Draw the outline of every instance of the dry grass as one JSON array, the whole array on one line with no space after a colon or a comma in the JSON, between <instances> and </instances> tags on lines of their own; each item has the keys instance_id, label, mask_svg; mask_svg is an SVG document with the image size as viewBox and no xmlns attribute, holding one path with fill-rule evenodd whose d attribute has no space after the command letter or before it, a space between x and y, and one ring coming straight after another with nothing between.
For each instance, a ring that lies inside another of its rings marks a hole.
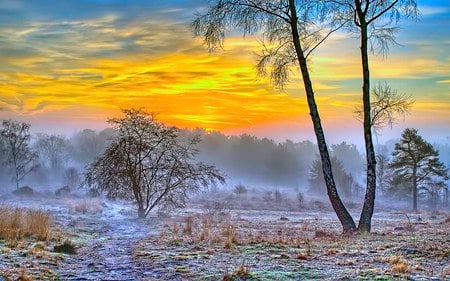
<instances>
[{"instance_id":1,"label":"dry grass","mask_svg":"<svg viewBox=\"0 0 450 281\"><path fill-rule=\"evenodd\" d=\"M69 207L69 209L73 212L86 214L87 213L100 213L102 210L102 206L100 200L96 199L97 198L94 198L90 199L81 199L68 201Z\"/></svg>"},{"instance_id":2,"label":"dry grass","mask_svg":"<svg viewBox=\"0 0 450 281\"><path fill-rule=\"evenodd\" d=\"M223 281L240 280L246 280L250 278L251 278L251 274L249 266L248 266L243 262L232 274L226 273L223 275L222 279Z\"/></svg>"},{"instance_id":3,"label":"dry grass","mask_svg":"<svg viewBox=\"0 0 450 281\"><path fill-rule=\"evenodd\" d=\"M37 240L44 241L48 240L50 233L50 225L51 219L49 214L41 210L37 210L6 206L0 206L0 239L7 241L10 245L14 246L17 241L25 237L35 237Z\"/></svg>"},{"instance_id":4,"label":"dry grass","mask_svg":"<svg viewBox=\"0 0 450 281\"><path fill-rule=\"evenodd\" d=\"M385 261L391 264L392 264L391 269L392 272L395 273L405 273L409 271L410 267L410 263L401 256L397 255L395 256L387 257Z\"/></svg>"}]
</instances>

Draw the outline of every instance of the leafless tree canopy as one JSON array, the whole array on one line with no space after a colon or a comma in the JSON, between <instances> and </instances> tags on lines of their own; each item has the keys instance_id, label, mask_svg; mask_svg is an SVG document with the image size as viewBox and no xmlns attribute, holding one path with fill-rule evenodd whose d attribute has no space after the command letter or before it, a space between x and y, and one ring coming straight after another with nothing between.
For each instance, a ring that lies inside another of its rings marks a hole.
<instances>
[{"instance_id":1,"label":"leafless tree canopy","mask_svg":"<svg viewBox=\"0 0 450 281\"><path fill-rule=\"evenodd\" d=\"M386 84L379 83L372 91L371 114L371 125L375 130L379 130L388 125L392 127L395 123L398 117L404 116L408 113L410 108L414 101L409 95L399 93ZM362 122L363 118L363 109L359 106L355 111L355 117Z\"/></svg>"},{"instance_id":2,"label":"leafless tree canopy","mask_svg":"<svg viewBox=\"0 0 450 281\"><path fill-rule=\"evenodd\" d=\"M16 187L18 190L20 181L29 173L36 168L35 160L37 159L37 154L31 150L29 145L31 136L29 132L30 126L29 124L22 122L10 120L3 120L1 129L0 130L0 142L3 148L1 162L11 169Z\"/></svg>"},{"instance_id":3,"label":"leafless tree canopy","mask_svg":"<svg viewBox=\"0 0 450 281\"><path fill-rule=\"evenodd\" d=\"M195 35L203 37L210 51L222 48L224 38L227 32L231 30L242 29L244 35L258 33L262 35L263 48L257 68L260 75L266 75L270 77L276 87L283 88L289 80L291 66L297 66L302 78L309 110L317 140L322 163L323 173L327 187L327 193L334 209L343 227L343 232L353 232L356 228L354 221L339 197L333 177L330 158L315 98L314 90L309 71L308 62L309 55L333 32L346 24L347 20L337 21L332 18L328 25L328 11L324 1L314 0L281 0L277 1L269 0L217 0L211 1L204 14L198 15L192 26Z\"/></svg>"},{"instance_id":4,"label":"leafless tree canopy","mask_svg":"<svg viewBox=\"0 0 450 281\"><path fill-rule=\"evenodd\" d=\"M370 42L371 51L385 55L388 53L390 45L397 44L395 38L395 34L398 30L397 24L402 16L408 18L417 18L418 14L417 1L413 0L356 0L323 0L331 5L328 6L334 14L335 20L341 21L343 20L349 23L346 27L352 32L359 35L359 30L363 24L368 27L368 38Z\"/></svg>"},{"instance_id":5,"label":"leafless tree canopy","mask_svg":"<svg viewBox=\"0 0 450 281\"><path fill-rule=\"evenodd\" d=\"M258 75L270 77L276 87L282 89L289 80L291 67L296 65L298 60L293 41L291 24L294 23L288 1L256 0L227 0L225 1L214 1L214 5L204 14L198 16L192 25L195 35L204 38L206 46L212 51L222 48L226 33L236 28L241 29L245 34L261 33L262 48L257 65ZM301 45L306 58L333 32L345 24L345 20L336 24L327 16L327 11L321 1L309 0L296 0L296 6L298 19L296 22L299 33Z\"/></svg>"},{"instance_id":6,"label":"leafless tree canopy","mask_svg":"<svg viewBox=\"0 0 450 281\"><path fill-rule=\"evenodd\" d=\"M36 143L34 144L34 148L37 150L42 161L50 168L56 171L64 167L65 164L67 163L69 147L69 143L64 136L56 135L38 134Z\"/></svg>"},{"instance_id":7,"label":"leafless tree canopy","mask_svg":"<svg viewBox=\"0 0 450 281\"><path fill-rule=\"evenodd\" d=\"M154 114L149 114L142 110L131 109L124 111L126 117L109 119L109 123L117 130L117 136L102 155L93 163L89 166L86 178L86 183L97 190L106 191L108 198L122 198L137 201L139 217L145 217L152 209L158 205L173 207L184 205L188 193L218 182L224 182L224 178L218 170L212 166L201 163L195 161L197 153L196 145L201 139L195 138L183 143L178 136L179 131L174 127L168 127L156 120Z\"/></svg>"}]
</instances>

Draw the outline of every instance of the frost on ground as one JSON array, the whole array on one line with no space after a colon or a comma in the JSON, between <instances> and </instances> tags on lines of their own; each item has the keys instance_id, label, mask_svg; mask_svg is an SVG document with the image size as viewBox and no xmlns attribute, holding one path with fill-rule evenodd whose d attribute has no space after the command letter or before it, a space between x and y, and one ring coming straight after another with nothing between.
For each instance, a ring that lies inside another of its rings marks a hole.
<instances>
[{"instance_id":1,"label":"frost on ground","mask_svg":"<svg viewBox=\"0 0 450 281\"><path fill-rule=\"evenodd\" d=\"M137 220L132 204L93 199L74 198L62 201L46 199L21 199L16 202L4 197L1 203L30 208L40 208L51 215L51 230L48 238L42 241L32 236L12 241L0 240L0 280L71 280L450 280L450 216L445 213L406 214L401 212L377 213L374 218L373 233L366 235L342 236L334 214L330 212L229 210L214 212L200 208L192 208L168 217L151 217L146 220ZM73 245L75 252L54 251L67 241Z\"/></svg>"}]
</instances>

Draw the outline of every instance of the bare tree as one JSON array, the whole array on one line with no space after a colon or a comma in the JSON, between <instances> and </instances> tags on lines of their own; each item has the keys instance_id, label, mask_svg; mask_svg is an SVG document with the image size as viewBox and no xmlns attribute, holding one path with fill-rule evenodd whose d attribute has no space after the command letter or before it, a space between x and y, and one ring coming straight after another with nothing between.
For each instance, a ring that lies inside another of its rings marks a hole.
<instances>
[{"instance_id":1,"label":"bare tree","mask_svg":"<svg viewBox=\"0 0 450 281\"><path fill-rule=\"evenodd\" d=\"M359 222L358 228L360 232L370 232L371 228L371 223L374 207L376 188L376 157L373 144L372 135L372 128L373 122L371 106L370 89L370 80L369 51L376 52L386 55L391 44L395 44L395 33L398 29L397 24L402 16L415 18L417 15L417 5L416 0L325 0L323 2L328 3L330 8L334 13L336 21L345 21L350 31L356 33L360 39L360 51L362 67L363 81L362 91L363 109L363 122L366 157L367 174L366 183L366 191L364 203Z\"/></svg>"},{"instance_id":2,"label":"bare tree","mask_svg":"<svg viewBox=\"0 0 450 281\"><path fill-rule=\"evenodd\" d=\"M196 145L201 139L195 138L183 143L178 136L179 130L174 127L168 127L156 120L154 114L149 114L142 110L132 109L123 111L126 117L109 119L109 122L117 132L117 136L113 140L104 153L89 166L86 176L86 183L94 189L106 192L109 198L122 198L136 201L138 208L138 216L142 218L146 217L152 209L158 205L169 207L181 206L185 204L188 193L218 182L224 183L224 178L215 167L195 161L198 153Z\"/></svg>"},{"instance_id":3,"label":"bare tree","mask_svg":"<svg viewBox=\"0 0 450 281\"><path fill-rule=\"evenodd\" d=\"M4 156L5 156L4 160L7 166L11 168L13 175L13 179L16 185L16 189L19 189L19 183L26 175L36 168L35 160L37 159L37 154L31 150L29 144L31 136L29 132L30 126L29 124L22 122L10 120L3 120L0 132L1 137L3 140L5 152Z\"/></svg>"},{"instance_id":4,"label":"bare tree","mask_svg":"<svg viewBox=\"0 0 450 281\"><path fill-rule=\"evenodd\" d=\"M35 148L39 153L40 158L48 165L48 167L54 171L60 171L66 165L68 157L69 151L69 144L64 136L55 135L39 134L36 142L34 145Z\"/></svg>"},{"instance_id":5,"label":"bare tree","mask_svg":"<svg viewBox=\"0 0 450 281\"><path fill-rule=\"evenodd\" d=\"M400 94L386 83L385 84L379 83L372 90L371 113L371 127L376 130L380 130L384 127L388 125L392 127L399 116L404 116L408 113L414 101L410 95ZM363 121L364 115L362 107L358 107L355 111L355 115L358 120Z\"/></svg>"},{"instance_id":6,"label":"bare tree","mask_svg":"<svg viewBox=\"0 0 450 281\"><path fill-rule=\"evenodd\" d=\"M204 14L199 15L193 22L194 35L203 37L205 43L211 51L220 49L223 45L226 32L232 29L238 29L243 30L244 34L262 33L263 50L257 67L260 75L268 75L277 87L282 88L289 80L290 70L294 67L300 71L303 81L308 105L319 149L328 196L345 232L352 232L356 230L355 223L339 197L331 168L331 163L312 84L307 61L312 52L334 31L345 24L345 20L337 26L330 25L329 29L324 29L325 24L319 24L319 19L325 19L326 10L322 8L321 1L303 0L275 1L269 0L218 0L212 2Z\"/></svg>"}]
</instances>

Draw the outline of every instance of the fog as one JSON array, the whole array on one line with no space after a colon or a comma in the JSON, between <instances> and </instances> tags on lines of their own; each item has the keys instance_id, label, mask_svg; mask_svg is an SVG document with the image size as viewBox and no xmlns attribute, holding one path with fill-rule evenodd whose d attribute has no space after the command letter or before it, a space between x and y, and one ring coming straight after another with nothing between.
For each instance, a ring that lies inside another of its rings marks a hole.
<instances>
[{"instance_id":1,"label":"fog","mask_svg":"<svg viewBox=\"0 0 450 281\"><path fill-rule=\"evenodd\" d=\"M268 194L281 191L291 198L300 196L305 200L319 200L328 205L324 183L316 144L308 140L295 142L290 140L279 142L266 138L259 138L251 135L229 136L217 131L194 130L182 129L179 138L189 139L200 135L201 141L198 145L198 160L215 166L226 175L226 184L212 187L210 189L233 193L238 185L245 187L245 192L252 191L262 198ZM53 193L65 186L73 192L85 195L89 189L83 181L87 166L101 155L115 134L114 129L106 128L101 130L84 129L68 136L43 132L31 134L30 149L39 156L35 160L34 169L27 174L20 183L21 186L28 186L37 191ZM348 142L329 145L338 190L346 202L362 202L365 190L365 161L364 154L356 145ZM399 194L386 189L378 191L377 203L393 202L394 206L406 206L410 199L410 194ZM14 185L11 179L11 172L5 165L0 171L0 193L6 194L14 190ZM398 139L393 139L376 146L377 154L390 159L394 146ZM433 143L434 147L439 150L441 161L450 167L450 144L446 143ZM208 196L210 191L206 190L195 196ZM4 166L4 159L0 159Z\"/></svg>"}]
</instances>

